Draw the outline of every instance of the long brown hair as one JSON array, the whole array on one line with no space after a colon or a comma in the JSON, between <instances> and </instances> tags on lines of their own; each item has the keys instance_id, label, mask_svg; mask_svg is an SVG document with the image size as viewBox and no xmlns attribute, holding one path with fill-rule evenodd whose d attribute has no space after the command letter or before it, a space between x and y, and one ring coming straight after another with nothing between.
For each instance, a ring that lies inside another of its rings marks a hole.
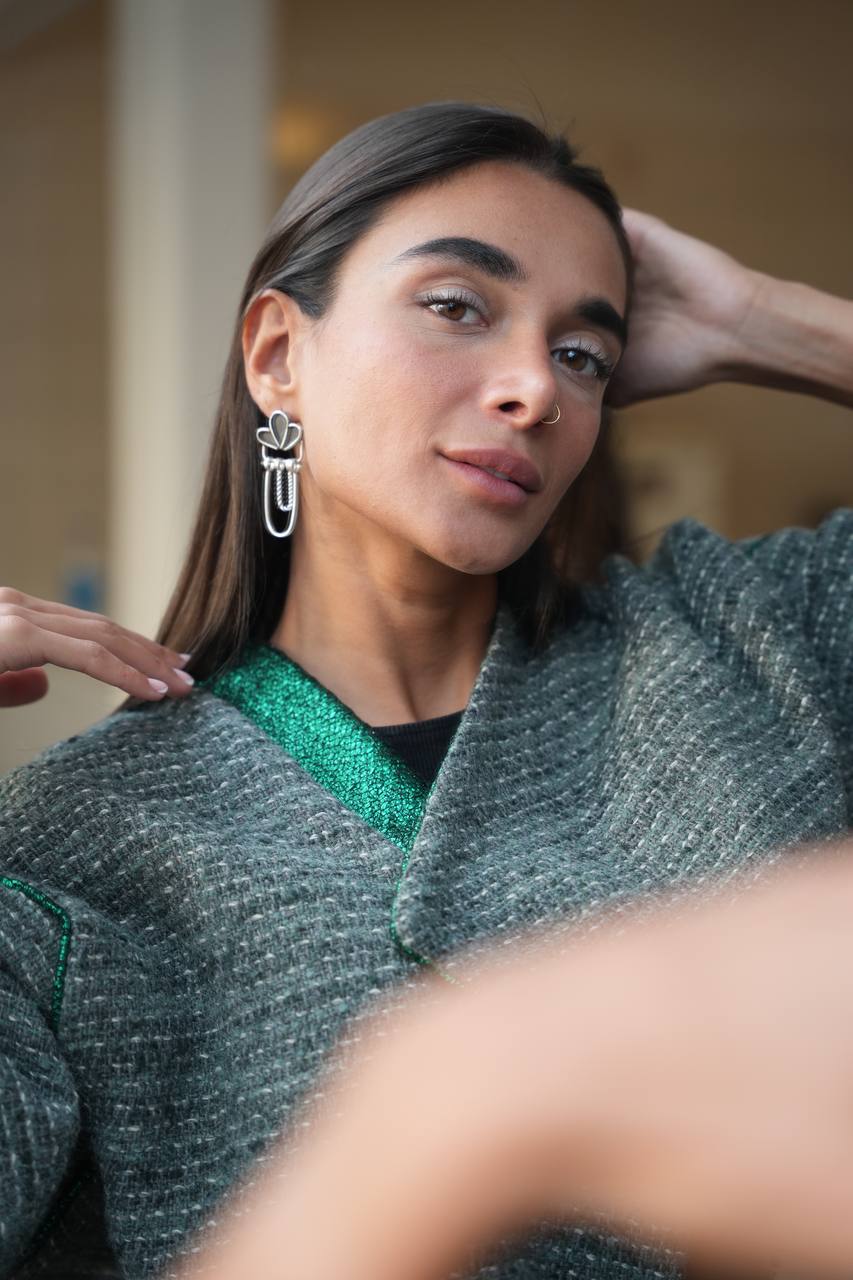
<instances>
[{"instance_id":1,"label":"long brown hair","mask_svg":"<svg viewBox=\"0 0 853 1280\"><path fill-rule=\"evenodd\" d=\"M243 366L241 325L250 302L265 288L273 287L291 296L308 316L320 317L332 301L338 268L349 250L399 193L486 161L512 161L526 166L583 194L607 216L623 251L631 292L632 261L617 199L599 171L577 162L575 151L563 136L551 136L523 116L492 106L447 102L417 106L371 121L340 140L307 171L282 204L249 271L223 381L208 465L188 553L157 636L159 642L194 654L188 670L201 679L234 663L246 643L268 641L283 611L289 576L289 542L275 540L264 530L255 429L264 420L248 392ZM535 646L545 645L554 623L571 609L577 583L594 578L606 554L627 549L622 495L608 444L609 425L607 408L591 459L556 508L542 533L519 559L498 573L499 596L508 602Z\"/></svg>"}]
</instances>

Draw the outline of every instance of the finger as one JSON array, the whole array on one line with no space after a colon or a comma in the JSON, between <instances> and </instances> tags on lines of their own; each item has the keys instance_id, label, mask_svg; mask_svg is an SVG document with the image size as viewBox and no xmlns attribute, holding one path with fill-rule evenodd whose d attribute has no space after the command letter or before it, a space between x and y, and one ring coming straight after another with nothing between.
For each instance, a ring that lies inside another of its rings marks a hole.
<instances>
[{"instance_id":1,"label":"finger","mask_svg":"<svg viewBox=\"0 0 853 1280\"><path fill-rule=\"evenodd\" d=\"M137 639L109 619L102 620L91 615L73 616L43 612L17 606L6 606L4 617L19 617L46 631L98 642L126 664L135 668L144 674L166 683L171 693L177 695L186 694L191 686L191 678L183 673L179 674L171 663L161 657L162 646L153 647L142 639Z\"/></svg>"},{"instance_id":2,"label":"finger","mask_svg":"<svg viewBox=\"0 0 853 1280\"><path fill-rule=\"evenodd\" d=\"M4 611L2 606L14 606L52 615L62 615L83 620L93 620L118 627L123 633L136 642L145 646L158 655L171 666L183 667L186 657L173 649L132 630L121 627L105 615L28 595L10 587L0 586L0 612Z\"/></svg>"},{"instance_id":3,"label":"finger","mask_svg":"<svg viewBox=\"0 0 853 1280\"><path fill-rule=\"evenodd\" d=\"M37 701L47 693L48 687L47 675L42 668L36 667L22 670L0 673L0 707L9 708L28 704Z\"/></svg>"},{"instance_id":4,"label":"finger","mask_svg":"<svg viewBox=\"0 0 853 1280\"><path fill-rule=\"evenodd\" d=\"M97 640L74 637L43 628L23 616L2 617L2 648L3 660L14 673L33 666L42 666L47 663L86 674L104 683L117 687L132 696L149 701L159 700L170 690L167 683L150 678L129 663L123 661Z\"/></svg>"},{"instance_id":5,"label":"finger","mask_svg":"<svg viewBox=\"0 0 853 1280\"><path fill-rule=\"evenodd\" d=\"M654 222L660 223L664 220L658 216L650 213L630 206L622 206L622 213L623 220L628 220L638 224L645 223L649 225Z\"/></svg>"}]
</instances>

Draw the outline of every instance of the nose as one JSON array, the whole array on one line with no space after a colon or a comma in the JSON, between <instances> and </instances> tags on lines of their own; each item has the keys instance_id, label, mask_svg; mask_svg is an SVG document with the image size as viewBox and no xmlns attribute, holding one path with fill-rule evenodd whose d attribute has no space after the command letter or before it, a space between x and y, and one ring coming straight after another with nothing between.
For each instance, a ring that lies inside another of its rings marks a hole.
<instances>
[{"instance_id":1,"label":"nose","mask_svg":"<svg viewBox=\"0 0 853 1280\"><path fill-rule=\"evenodd\" d=\"M541 340L506 343L498 358L498 370L489 381L485 390L485 407L492 413L498 411L518 427L534 426L544 418L553 417L553 409L559 398L559 386L550 352Z\"/></svg>"}]
</instances>

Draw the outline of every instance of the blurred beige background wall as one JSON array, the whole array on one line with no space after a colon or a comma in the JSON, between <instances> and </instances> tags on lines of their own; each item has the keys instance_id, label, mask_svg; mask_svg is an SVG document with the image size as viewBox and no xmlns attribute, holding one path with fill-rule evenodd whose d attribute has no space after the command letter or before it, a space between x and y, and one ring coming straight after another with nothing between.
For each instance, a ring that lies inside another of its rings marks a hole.
<instances>
[{"instance_id":1,"label":"blurred beige background wall","mask_svg":"<svg viewBox=\"0 0 853 1280\"><path fill-rule=\"evenodd\" d=\"M0 148L4 198L0 205L3 287L0 399L0 581L49 599L97 597L123 622L153 632L182 554L198 480L197 460L213 415L216 376L252 239L300 172L339 135L372 116L429 99L455 97L515 106L567 131L587 161L601 166L625 203L647 209L764 271L853 297L853 94L853 4L846 0L718 2L616 0L596 8L570 0L530 0L525 4L364 1L253 0L252 12L230 0L82 0L78 3L0 0ZM617 420L617 446L629 484L633 528L650 551L663 525L688 514L735 538L794 523L812 524L834 506L853 504L853 416L842 408L812 399L742 386L719 386L624 411ZM1 713L0 772L106 713L121 697L74 673L51 672L53 690L40 705ZM145 208L161 170L182 233L141 238L130 217ZM206 268L227 278L220 295L205 294L211 337L199 337L187 299ZM240 74L214 74L231 38L213 41L217 23L240 22ZM186 219L201 219L207 239L197 265ZM116 138L144 147L129 179ZM250 172L241 151L240 127L262 157ZM157 39L180 51L160 68ZM116 388L132 387L134 418ZM177 23L184 45L171 41L165 23Z\"/></svg>"}]
</instances>

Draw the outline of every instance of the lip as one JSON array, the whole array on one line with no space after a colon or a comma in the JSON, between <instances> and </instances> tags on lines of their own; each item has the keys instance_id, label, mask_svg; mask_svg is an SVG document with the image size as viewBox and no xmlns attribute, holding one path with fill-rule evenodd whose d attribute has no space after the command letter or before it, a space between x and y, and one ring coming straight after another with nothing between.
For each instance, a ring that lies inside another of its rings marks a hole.
<instances>
[{"instance_id":1,"label":"lip","mask_svg":"<svg viewBox=\"0 0 853 1280\"><path fill-rule=\"evenodd\" d=\"M482 468L469 463L452 459L443 455L439 455L469 488L488 501L515 508L525 504L529 496L527 491L513 481L501 479Z\"/></svg>"},{"instance_id":2,"label":"lip","mask_svg":"<svg viewBox=\"0 0 853 1280\"><path fill-rule=\"evenodd\" d=\"M489 467L502 472L516 485L529 493L539 492L543 487L542 477L533 463L528 459L519 454L499 448L462 447L443 451L443 456L451 461L460 462L479 468Z\"/></svg>"}]
</instances>

